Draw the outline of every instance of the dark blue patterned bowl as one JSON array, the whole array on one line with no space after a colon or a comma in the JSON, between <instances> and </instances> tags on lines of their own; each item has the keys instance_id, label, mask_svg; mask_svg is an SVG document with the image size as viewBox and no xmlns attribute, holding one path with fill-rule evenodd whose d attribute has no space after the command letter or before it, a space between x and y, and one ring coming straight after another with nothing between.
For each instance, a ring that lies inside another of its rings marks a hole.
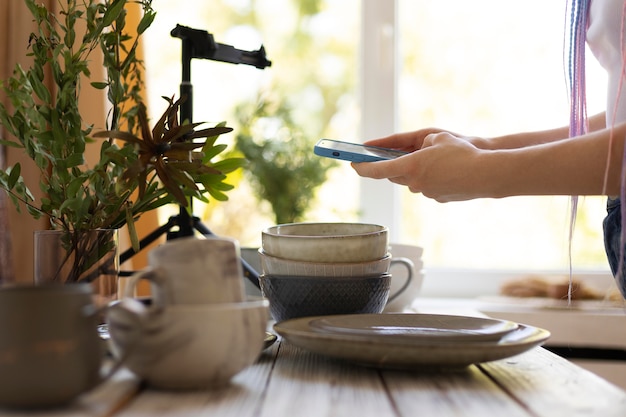
<instances>
[{"instance_id":1,"label":"dark blue patterned bowl","mask_svg":"<svg viewBox=\"0 0 626 417\"><path fill-rule=\"evenodd\" d=\"M268 275L261 275L259 279L262 293L270 302L270 313L276 322L299 317L325 315L350 314L381 313L385 306L390 292L391 274L386 273L372 276L335 278Z\"/></svg>"}]
</instances>

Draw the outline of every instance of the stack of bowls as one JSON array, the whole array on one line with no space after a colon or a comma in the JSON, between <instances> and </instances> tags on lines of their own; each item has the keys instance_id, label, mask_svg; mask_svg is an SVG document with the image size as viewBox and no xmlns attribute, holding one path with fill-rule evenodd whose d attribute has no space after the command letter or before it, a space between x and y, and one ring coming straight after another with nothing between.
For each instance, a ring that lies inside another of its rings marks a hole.
<instances>
[{"instance_id":1,"label":"stack of bowls","mask_svg":"<svg viewBox=\"0 0 626 417\"><path fill-rule=\"evenodd\" d=\"M292 223L273 226L262 231L262 245L259 251L261 266L260 284L262 293L269 301L271 315L277 321L298 317L336 314L377 313L382 312L389 296L391 277L389 271L392 256L388 253L388 228L380 225L361 223Z\"/></svg>"}]
</instances>

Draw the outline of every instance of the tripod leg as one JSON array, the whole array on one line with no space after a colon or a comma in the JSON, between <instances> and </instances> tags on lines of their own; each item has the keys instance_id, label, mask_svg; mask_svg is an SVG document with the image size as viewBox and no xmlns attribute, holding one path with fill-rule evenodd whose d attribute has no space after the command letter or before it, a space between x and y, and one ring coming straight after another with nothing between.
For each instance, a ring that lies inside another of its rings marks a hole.
<instances>
[{"instance_id":1,"label":"tripod leg","mask_svg":"<svg viewBox=\"0 0 626 417\"><path fill-rule=\"evenodd\" d=\"M193 219L193 224L194 228L202 234L206 236L215 236L213 232L209 229L202 223L200 222L199 218L195 217Z\"/></svg>"},{"instance_id":2,"label":"tripod leg","mask_svg":"<svg viewBox=\"0 0 626 417\"><path fill-rule=\"evenodd\" d=\"M259 274L253 267L242 258L240 259L243 268L244 276L258 288L260 289Z\"/></svg>"},{"instance_id":3,"label":"tripod leg","mask_svg":"<svg viewBox=\"0 0 626 417\"><path fill-rule=\"evenodd\" d=\"M165 224L161 226L142 239L140 241L140 250L156 240L161 236L167 233L171 228L177 224L177 219L174 217L170 217L169 221ZM138 252L131 247L124 252L120 256L120 264L122 264ZM120 271L120 275L125 275L125 271ZM133 273L130 271L129 275Z\"/></svg>"}]
</instances>

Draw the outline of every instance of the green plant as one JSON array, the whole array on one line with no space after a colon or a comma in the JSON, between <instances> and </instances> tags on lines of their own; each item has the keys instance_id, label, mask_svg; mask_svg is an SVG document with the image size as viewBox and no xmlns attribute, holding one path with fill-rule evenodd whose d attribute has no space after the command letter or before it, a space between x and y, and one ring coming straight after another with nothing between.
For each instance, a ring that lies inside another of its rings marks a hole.
<instances>
[{"instance_id":1,"label":"green plant","mask_svg":"<svg viewBox=\"0 0 626 417\"><path fill-rule=\"evenodd\" d=\"M245 173L257 197L270 202L277 224L289 223L303 220L314 198L317 188L326 180L328 170L336 165L335 161L315 156L313 152L313 143L293 122L290 109L282 101L262 99L258 103L256 109L249 106L240 106L236 112L241 129L236 136L236 148L242 152L248 162Z\"/></svg>"},{"instance_id":2,"label":"green plant","mask_svg":"<svg viewBox=\"0 0 626 417\"><path fill-rule=\"evenodd\" d=\"M30 37L29 48L32 63L27 70L17 65L12 77L2 82L1 87L10 102L10 109L0 104L0 122L12 136L0 140L0 144L21 149L33 160L41 175L39 185L46 196L37 201L22 177L20 163L0 171L0 187L4 189L19 210L24 206L33 217L49 216L51 227L69 232L68 252L81 248L81 233L96 229L118 228L128 225L133 248L140 250L134 224L141 214L169 203L177 203L186 207L189 198L225 200L230 186L224 182L227 173L241 166L241 160L231 158L216 162L212 160L226 148L215 143L218 135L233 130L222 125L195 132L197 125L179 124L176 119L180 101L171 100L161 119L151 131L141 98L143 62L136 55L141 35L149 28L155 16L150 0L70 0L57 2L60 12L56 14L32 0L24 0L34 18L38 28ZM78 99L82 88L106 89L111 109L107 119L107 131L94 134L93 127L84 120L80 112ZM132 35L126 25L126 6L131 3L140 4L144 14ZM86 145L97 137L107 137L100 144L100 160L92 166L86 165L84 156ZM105 80L91 80L88 63L97 57L96 51L101 51L106 75ZM123 139L122 146L115 143L114 136ZM197 143L191 140L202 136L206 139ZM90 80L89 86L81 85L85 79Z\"/></svg>"}]
</instances>

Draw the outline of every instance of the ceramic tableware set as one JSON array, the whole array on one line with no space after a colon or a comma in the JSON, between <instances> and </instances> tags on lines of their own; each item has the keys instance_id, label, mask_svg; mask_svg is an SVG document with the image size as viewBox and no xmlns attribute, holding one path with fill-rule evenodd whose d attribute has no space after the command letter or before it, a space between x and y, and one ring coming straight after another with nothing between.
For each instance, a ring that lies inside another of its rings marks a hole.
<instances>
[{"instance_id":1,"label":"ceramic tableware set","mask_svg":"<svg viewBox=\"0 0 626 417\"><path fill-rule=\"evenodd\" d=\"M148 315L142 323L139 337L135 339L131 331L136 312L119 309L108 315L108 324L113 348L117 355L126 357L126 366L153 387L167 389L191 389L224 386L236 374L255 361L263 349L269 315L267 300L246 300L238 243L232 239L216 238L199 239L192 237L169 241L148 253L149 268L132 276L125 290L127 299L132 297L138 282L148 280L151 285L151 304L147 307Z\"/></svg>"},{"instance_id":2,"label":"ceramic tableware set","mask_svg":"<svg viewBox=\"0 0 626 417\"><path fill-rule=\"evenodd\" d=\"M45 409L67 405L106 380L122 366L126 366L152 387L177 390L218 387L228 384L232 377L255 361L264 347L269 313L267 300L246 301L238 245L236 241L223 238L181 238L166 243L148 253L150 267L131 277L124 297L99 309L94 303L92 286L88 283L1 286L0 291L0 408L25 409ZM132 297L137 283L144 279L150 281L152 288L150 304ZM100 319L105 316L114 359L106 362L106 350L98 331Z\"/></svg>"},{"instance_id":3,"label":"ceramic tableware set","mask_svg":"<svg viewBox=\"0 0 626 417\"><path fill-rule=\"evenodd\" d=\"M355 314L295 318L274 324L274 329L291 344L313 352L363 365L381 368L414 369L460 369L472 364L498 360L519 354L544 343L551 334L547 330L514 322L489 318L431 314L392 314Z\"/></svg>"},{"instance_id":4,"label":"ceramic tableware set","mask_svg":"<svg viewBox=\"0 0 626 417\"><path fill-rule=\"evenodd\" d=\"M389 251L389 232L387 227L373 224L361 223L293 223L273 226L262 231L262 245L259 251L262 272L259 279L262 293L269 301L271 315L277 322L297 317L340 314L381 313L389 301L401 294L410 284L415 274L415 269L411 260L404 258L393 258ZM402 266L406 269L405 280L391 294L392 278L390 271L392 265Z\"/></svg>"}]
</instances>

